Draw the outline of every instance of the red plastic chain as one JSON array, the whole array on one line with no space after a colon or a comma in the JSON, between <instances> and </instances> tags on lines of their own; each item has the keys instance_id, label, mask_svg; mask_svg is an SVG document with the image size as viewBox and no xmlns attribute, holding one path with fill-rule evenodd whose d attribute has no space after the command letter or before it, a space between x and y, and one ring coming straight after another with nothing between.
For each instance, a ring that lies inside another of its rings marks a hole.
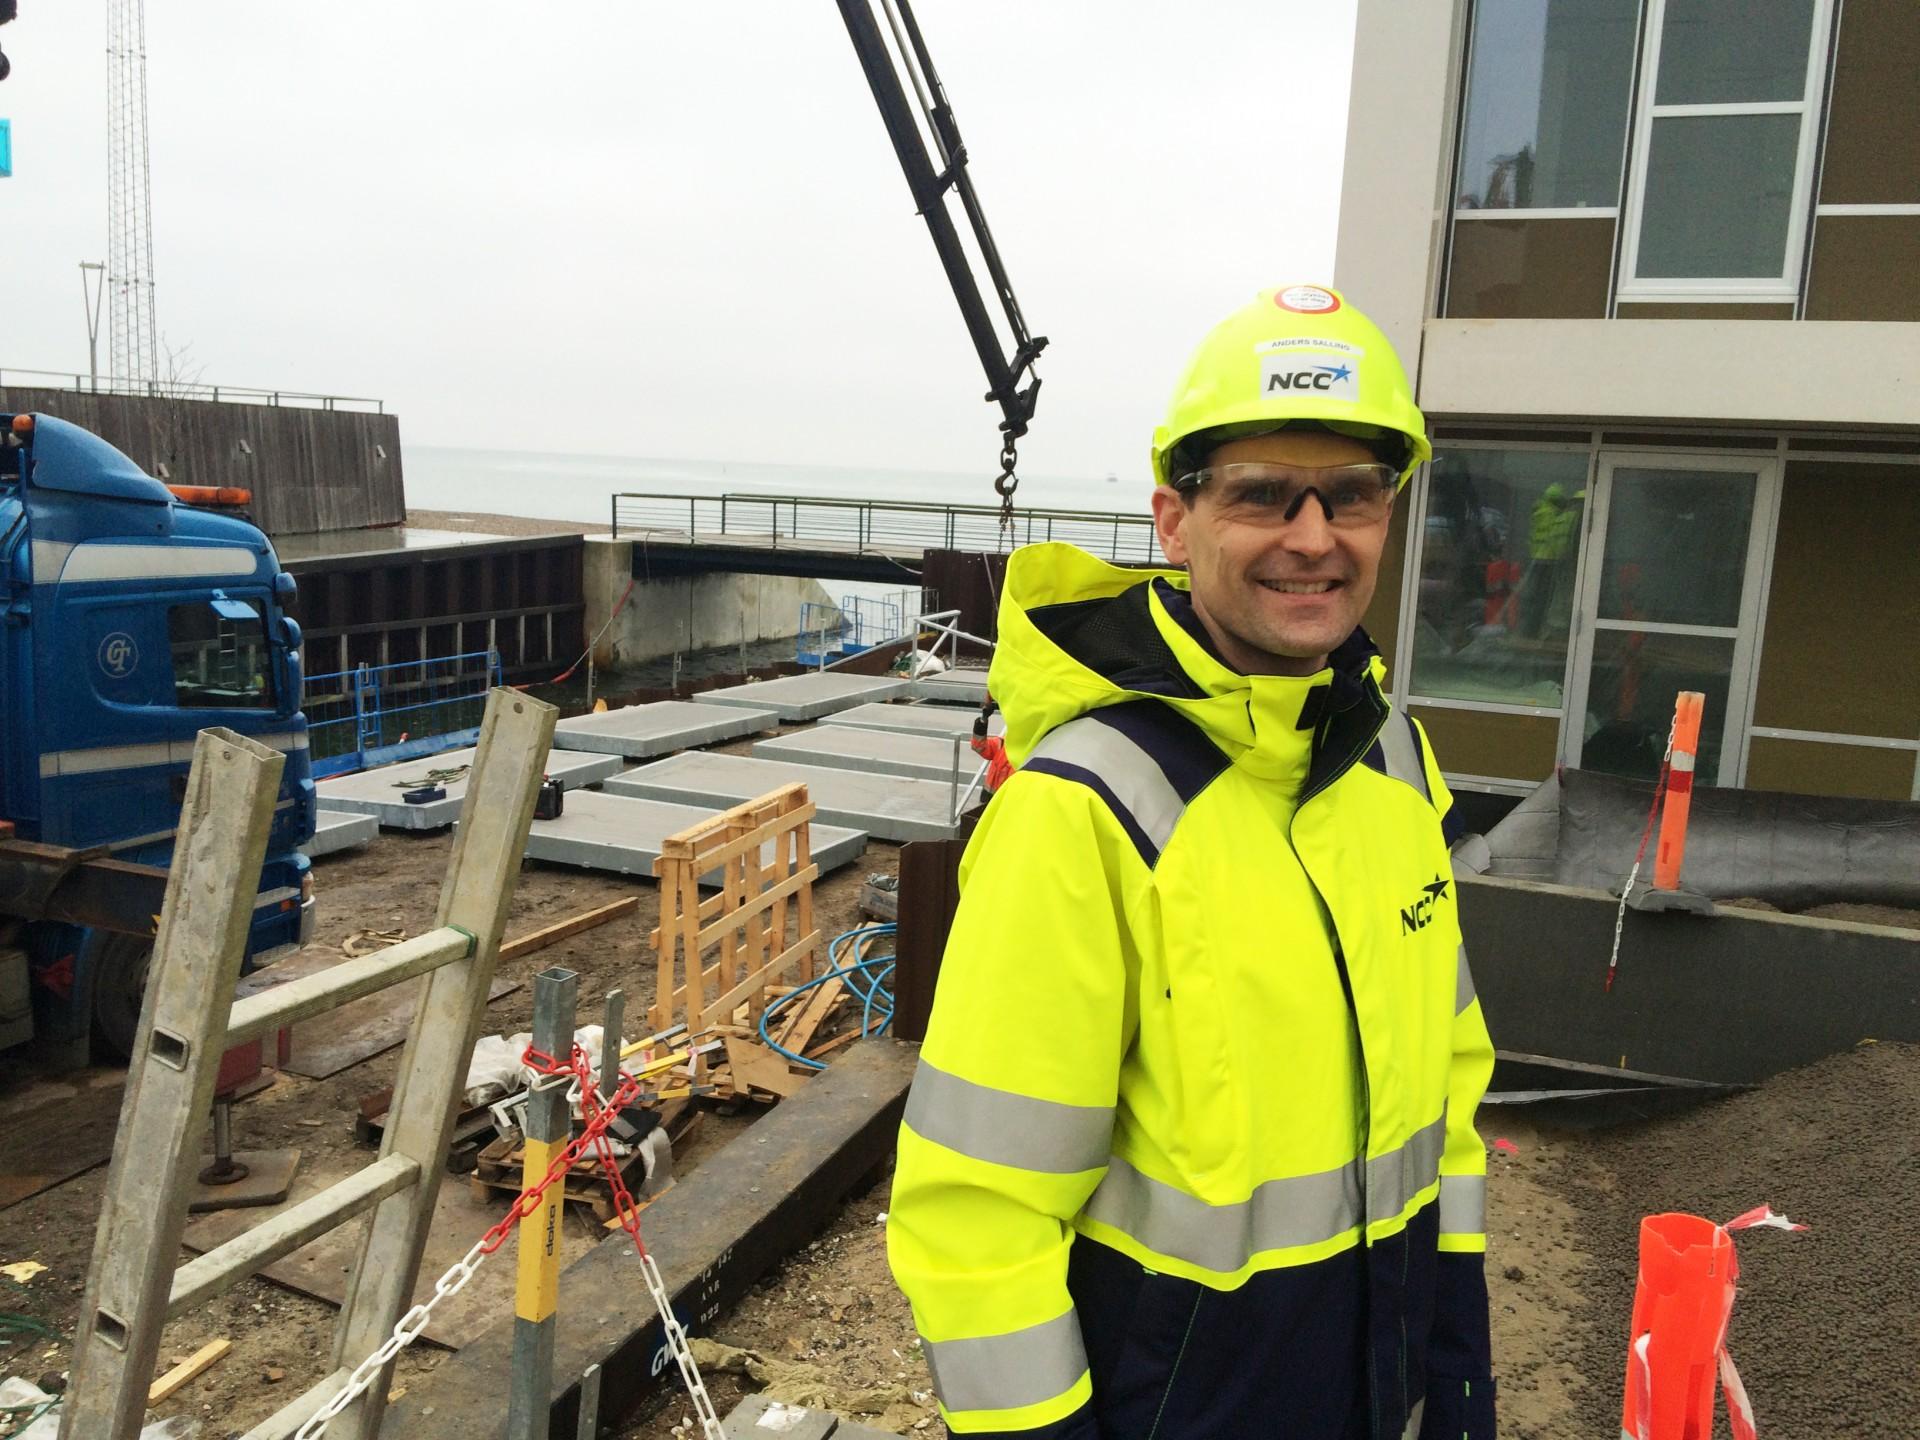
<instances>
[{"instance_id":1,"label":"red plastic chain","mask_svg":"<svg viewBox=\"0 0 1920 1440\"><path fill-rule=\"evenodd\" d=\"M640 1231L638 1211L620 1173L620 1169L605 1131L622 1110L642 1093L642 1083L622 1071L617 1092L603 1105L600 1101L589 1056L576 1044L566 1062L530 1046L523 1055L523 1064L543 1076L572 1076L579 1084L584 1125L582 1133L570 1141L555 1158L543 1177L519 1195L506 1215L484 1234L480 1249L486 1255L497 1251L518 1224L538 1209L545 1191L564 1176L581 1155L590 1148L604 1169L622 1226L633 1238L638 1252L646 1254Z\"/></svg>"}]
</instances>

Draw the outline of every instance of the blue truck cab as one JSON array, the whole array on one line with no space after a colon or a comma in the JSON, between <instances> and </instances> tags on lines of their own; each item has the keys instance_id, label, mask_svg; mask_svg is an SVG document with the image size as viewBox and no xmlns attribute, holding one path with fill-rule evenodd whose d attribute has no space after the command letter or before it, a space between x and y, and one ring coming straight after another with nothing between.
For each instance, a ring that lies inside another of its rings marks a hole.
<instances>
[{"instance_id":1,"label":"blue truck cab","mask_svg":"<svg viewBox=\"0 0 1920 1440\"><path fill-rule=\"evenodd\" d=\"M314 835L315 793L309 770L297 623L285 612L296 590L265 534L242 517L186 503L118 450L88 432L51 416L0 414L0 576L7 606L0 634L0 816L20 839L82 850L105 847L115 860L168 865L197 731L224 726L287 753L249 938L249 968L302 941L312 921L310 863L300 849ZM0 947L0 968L24 965L32 1032L0 1024L0 1048L30 1037L50 1058L83 1061L91 1039L111 1054L128 1054L139 1018L149 939L42 920L12 924Z\"/></svg>"}]
</instances>

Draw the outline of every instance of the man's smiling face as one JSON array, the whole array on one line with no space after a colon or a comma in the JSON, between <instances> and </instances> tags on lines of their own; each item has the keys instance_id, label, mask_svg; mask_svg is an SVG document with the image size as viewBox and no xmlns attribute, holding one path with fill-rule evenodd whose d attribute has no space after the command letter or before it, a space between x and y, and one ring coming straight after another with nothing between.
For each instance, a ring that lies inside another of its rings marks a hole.
<instances>
[{"instance_id":1,"label":"man's smiling face","mask_svg":"<svg viewBox=\"0 0 1920 1440\"><path fill-rule=\"evenodd\" d=\"M1221 495L1205 484L1184 497L1165 485L1156 488L1152 504L1161 546L1168 560L1189 570L1195 612L1225 658L1244 673L1310 675L1324 667L1328 654L1353 633L1375 590L1391 509L1374 524L1335 526L1311 495L1286 523L1251 523L1236 517ZM1373 463L1376 457L1361 441L1322 429L1289 428L1226 442L1207 456L1208 470L1244 463L1315 469Z\"/></svg>"}]
</instances>

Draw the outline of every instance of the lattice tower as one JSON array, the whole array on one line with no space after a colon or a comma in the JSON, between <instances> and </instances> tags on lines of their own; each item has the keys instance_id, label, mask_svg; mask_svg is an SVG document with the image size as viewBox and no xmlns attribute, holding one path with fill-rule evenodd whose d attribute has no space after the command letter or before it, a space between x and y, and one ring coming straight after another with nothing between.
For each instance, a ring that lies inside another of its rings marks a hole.
<instances>
[{"instance_id":1,"label":"lattice tower","mask_svg":"<svg viewBox=\"0 0 1920 1440\"><path fill-rule=\"evenodd\" d=\"M110 349L109 373L116 378L138 381L161 380L155 315L147 119L144 0L108 0L108 115L109 159L108 270Z\"/></svg>"}]
</instances>

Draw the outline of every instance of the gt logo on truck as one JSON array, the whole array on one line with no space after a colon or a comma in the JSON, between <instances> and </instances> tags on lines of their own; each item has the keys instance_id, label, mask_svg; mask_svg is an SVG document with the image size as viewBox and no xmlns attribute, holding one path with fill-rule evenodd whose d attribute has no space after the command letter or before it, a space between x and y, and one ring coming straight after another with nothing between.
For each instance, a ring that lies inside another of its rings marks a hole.
<instances>
[{"instance_id":1,"label":"gt logo on truck","mask_svg":"<svg viewBox=\"0 0 1920 1440\"><path fill-rule=\"evenodd\" d=\"M99 666L106 675L116 679L125 678L137 668L139 658L137 646L132 637L124 632L113 632L104 637L97 652Z\"/></svg>"}]
</instances>

